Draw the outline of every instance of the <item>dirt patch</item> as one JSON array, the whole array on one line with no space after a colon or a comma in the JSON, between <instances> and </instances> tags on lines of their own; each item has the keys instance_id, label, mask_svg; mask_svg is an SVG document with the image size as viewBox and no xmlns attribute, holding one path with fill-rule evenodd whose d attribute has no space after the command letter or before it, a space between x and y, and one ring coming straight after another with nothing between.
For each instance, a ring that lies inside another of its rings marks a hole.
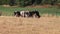
<instances>
[{"instance_id":1,"label":"dirt patch","mask_svg":"<svg viewBox=\"0 0 60 34\"><path fill-rule=\"evenodd\" d=\"M3 5L3 7L19 7L17 6L13 6L7 5Z\"/></svg>"},{"instance_id":2,"label":"dirt patch","mask_svg":"<svg viewBox=\"0 0 60 34\"><path fill-rule=\"evenodd\" d=\"M8 5L2 5L5 7L11 7Z\"/></svg>"},{"instance_id":3,"label":"dirt patch","mask_svg":"<svg viewBox=\"0 0 60 34\"><path fill-rule=\"evenodd\" d=\"M29 8L48 8L52 6L50 5L35 5L37 6L34 5L32 6L26 6Z\"/></svg>"}]
</instances>

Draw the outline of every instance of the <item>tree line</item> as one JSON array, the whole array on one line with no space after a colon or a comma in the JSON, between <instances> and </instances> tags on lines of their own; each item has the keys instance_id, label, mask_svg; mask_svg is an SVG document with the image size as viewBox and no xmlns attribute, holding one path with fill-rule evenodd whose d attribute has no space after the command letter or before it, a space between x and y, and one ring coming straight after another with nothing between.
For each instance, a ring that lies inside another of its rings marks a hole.
<instances>
[{"instance_id":1,"label":"tree line","mask_svg":"<svg viewBox=\"0 0 60 34\"><path fill-rule=\"evenodd\" d=\"M4 4L12 6L16 5L23 6L27 6L34 5L38 5L49 4L53 5L59 3L60 3L60 0L0 0L0 5L4 5Z\"/></svg>"}]
</instances>

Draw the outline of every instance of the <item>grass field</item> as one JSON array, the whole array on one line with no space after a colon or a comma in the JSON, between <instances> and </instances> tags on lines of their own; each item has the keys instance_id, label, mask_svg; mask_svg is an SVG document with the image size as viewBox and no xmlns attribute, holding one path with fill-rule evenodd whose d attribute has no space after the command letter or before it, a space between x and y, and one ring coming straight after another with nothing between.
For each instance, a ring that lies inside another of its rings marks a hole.
<instances>
[{"instance_id":1,"label":"grass field","mask_svg":"<svg viewBox=\"0 0 60 34\"><path fill-rule=\"evenodd\" d=\"M55 17L57 16L49 16L49 17L46 15L51 14L56 15L60 15L60 9L56 7L44 8L28 8L24 7L26 8L14 7L6 7L0 6L0 11L3 13L1 14L5 16L0 16L0 34L60 34L60 16ZM15 11L17 10L21 11L22 10L31 10L29 11L34 10L38 10L41 16L42 17L40 18L28 18L18 17L12 16L14 11ZM42 16L44 14L45 17Z\"/></svg>"},{"instance_id":2,"label":"grass field","mask_svg":"<svg viewBox=\"0 0 60 34\"><path fill-rule=\"evenodd\" d=\"M46 8L29 8L31 7L28 8L24 7L26 8L16 7L6 7L0 6L0 10L3 14L2 15L10 16L13 15L13 12L19 10L17 11L26 10L30 10L30 11L34 10L38 10L42 16L43 13L44 14L48 13L49 14L60 15L60 9L56 7L52 7Z\"/></svg>"},{"instance_id":3,"label":"grass field","mask_svg":"<svg viewBox=\"0 0 60 34\"><path fill-rule=\"evenodd\" d=\"M47 17L35 18L26 18L18 17L6 16L1 16L0 19L0 34L60 34L60 17L54 17L56 16L52 17Z\"/></svg>"}]
</instances>

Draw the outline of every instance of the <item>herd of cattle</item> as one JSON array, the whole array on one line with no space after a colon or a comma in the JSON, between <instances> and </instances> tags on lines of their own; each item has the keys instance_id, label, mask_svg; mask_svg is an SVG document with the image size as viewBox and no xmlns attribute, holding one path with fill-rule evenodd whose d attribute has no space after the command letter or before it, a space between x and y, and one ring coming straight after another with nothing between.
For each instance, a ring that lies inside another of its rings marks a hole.
<instances>
[{"instance_id":1,"label":"herd of cattle","mask_svg":"<svg viewBox=\"0 0 60 34\"><path fill-rule=\"evenodd\" d=\"M33 11L14 11L13 15L14 13L14 16L19 17L33 17L40 18L39 11L35 11L37 10ZM0 12L0 17L2 14L2 12Z\"/></svg>"},{"instance_id":2,"label":"herd of cattle","mask_svg":"<svg viewBox=\"0 0 60 34\"><path fill-rule=\"evenodd\" d=\"M35 11L37 10L33 11L14 11L14 16L19 17L33 17L40 18L39 11Z\"/></svg>"}]
</instances>

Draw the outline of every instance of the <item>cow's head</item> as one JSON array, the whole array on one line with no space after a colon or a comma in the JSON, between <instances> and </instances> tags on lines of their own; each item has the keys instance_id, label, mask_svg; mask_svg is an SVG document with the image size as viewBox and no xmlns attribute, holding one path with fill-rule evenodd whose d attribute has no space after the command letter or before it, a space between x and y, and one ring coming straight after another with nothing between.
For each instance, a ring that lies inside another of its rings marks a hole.
<instances>
[{"instance_id":1,"label":"cow's head","mask_svg":"<svg viewBox=\"0 0 60 34\"><path fill-rule=\"evenodd\" d=\"M15 11L14 14L14 16L19 17L20 16L20 12L19 11Z\"/></svg>"}]
</instances>

